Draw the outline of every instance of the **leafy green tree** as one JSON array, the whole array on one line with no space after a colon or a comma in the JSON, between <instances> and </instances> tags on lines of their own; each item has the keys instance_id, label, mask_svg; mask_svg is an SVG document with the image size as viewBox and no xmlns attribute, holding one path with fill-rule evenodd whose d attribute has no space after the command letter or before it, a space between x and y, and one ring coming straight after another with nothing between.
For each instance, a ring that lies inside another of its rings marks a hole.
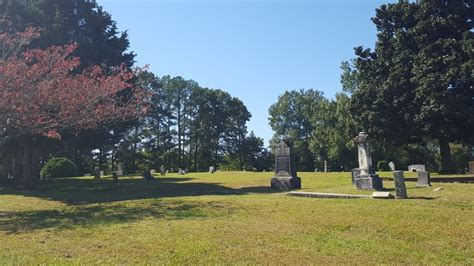
<instances>
[{"instance_id":1,"label":"leafy green tree","mask_svg":"<svg viewBox=\"0 0 474 266\"><path fill-rule=\"evenodd\" d=\"M350 99L346 94L338 93L334 101L324 100L312 117L312 122L315 126L313 132L309 141L310 145L310 149L315 155L317 168L323 169L324 165L324 160L328 160L330 170L335 171L343 170L347 171L357 166L357 160L356 149L353 143L352 139L357 133L357 128L352 118L349 108Z\"/></svg>"},{"instance_id":2,"label":"leafy green tree","mask_svg":"<svg viewBox=\"0 0 474 266\"><path fill-rule=\"evenodd\" d=\"M81 61L81 67L78 71L86 67L93 65L117 66L124 64L129 67L133 66L135 56L133 52L128 52L129 42L127 33L118 31L116 22L112 20L111 15L103 10L95 0L69 0L65 1L49 0L0 0L0 19L5 19L0 25L0 31L13 31L22 32L29 26L41 29L41 36L30 44L30 48L39 48L43 49L55 45L63 45L73 43L79 45L73 55L80 57Z\"/></svg>"},{"instance_id":3,"label":"leafy green tree","mask_svg":"<svg viewBox=\"0 0 474 266\"><path fill-rule=\"evenodd\" d=\"M474 12L472 2L459 1L419 1L413 2L403 1L393 4L383 5L376 10L376 15L373 19L378 31L378 38L373 51L359 47L355 49L356 58L353 62L353 68L348 64L343 65L347 91L353 91L351 104L354 116L372 136L382 142L396 146L411 143L421 143L430 139L436 139L439 144L441 159L441 173L454 172L449 142L473 143L474 121L474 47L473 16Z\"/></svg>"},{"instance_id":4,"label":"leafy green tree","mask_svg":"<svg viewBox=\"0 0 474 266\"><path fill-rule=\"evenodd\" d=\"M240 171L245 170L249 170L256 169L260 171L264 169L268 169L270 167L266 167L259 161L262 159L265 148L263 139L256 136L252 130L249 135L244 137L237 147L233 153L230 153L229 160L234 167L233 168Z\"/></svg>"},{"instance_id":5,"label":"leafy green tree","mask_svg":"<svg viewBox=\"0 0 474 266\"><path fill-rule=\"evenodd\" d=\"M323 96L321 92L310 89L311 90L290 91L286 91L283 95L279 96L278 101L269 108L269 122L274 132L274 136L270 143L273 147L283 138L291 140L298 164L299 170L312 171L314 168L315 156L310 150L309 141L316 125L312 122L312 117L323 104L328 101Z\"/></svg>"},{"instance_id":6,"label":"leafy green tree","mask_svg":"<svg viewBox=\"0 0 474 266\"><path fill-rule=\"evenodd\" d=\"M206 171L210 165L218 165L224 162L225 155L237 154L243 147L247 131L246 123L251 116L244 104L240 100L221 90L202 88L194 81L178 77L165 76L160 78L147 71L141 71L137 78L137 84L149 92L149 111L126 136L120 144L118 151L118 159L124 163L126 171L132 171L138 169L133 158L146 158L148 165L156 169L163 165L170 169L187 168L194 171Z\"/></svg>"}]
</instances>

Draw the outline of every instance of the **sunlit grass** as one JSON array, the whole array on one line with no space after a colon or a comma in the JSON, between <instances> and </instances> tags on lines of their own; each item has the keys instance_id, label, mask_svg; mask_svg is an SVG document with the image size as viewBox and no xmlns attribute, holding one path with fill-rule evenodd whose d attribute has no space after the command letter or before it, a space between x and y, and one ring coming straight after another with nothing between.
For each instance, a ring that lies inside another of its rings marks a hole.
<instances>
[{"instance_id":1,"label":"sunlit grass","mask_svg":"<svg viewBox=\"0 0 474 266\"><path fill-rule=\"evenodd\" d=\"M222 172L217 174L194 173L183 176L175 174L159 177L154 181L144 181L138 177L122 178L117 185L110 180L94 181L87 178L59 180L38 185L38 190L29 192L6 188L0 189L0 260L4 264L33 264L94 263L123 264L138 263L183 264L298 264L342 263L379 264L401 263L474 264L474 184L436 184L428 188L417 188L415 182L407 182L408 195L413 199L403 200L342 199L321 199L292 197L269 189L272 173ZM350 173L298 173L302 178L302 191L310 191L361 194L371 194L355 190L350 181ZM393 181L383 181L389 191L393 190ZM445 190L433 192L440 186Z\"/></svg>"}]
</instances>

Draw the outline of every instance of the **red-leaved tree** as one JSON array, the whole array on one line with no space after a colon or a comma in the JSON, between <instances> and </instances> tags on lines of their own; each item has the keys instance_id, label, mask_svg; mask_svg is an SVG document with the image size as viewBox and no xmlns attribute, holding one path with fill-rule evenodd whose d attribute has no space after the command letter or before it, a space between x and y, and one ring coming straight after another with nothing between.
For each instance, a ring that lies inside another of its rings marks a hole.
<instances>
[{"instance_id":1,"label":"red-leaved tree","mask_svg":"<svg viewBox=\"0 0 474 266\"><path fill-rule=\"evenodd\" d=\"M35 177L38 176L38 152L33 142L34 139L43 137L59 139L61 131L78 132L88 129L95 129L107 124L135 118L146 111L143 104L144 94L142 90L133 86L134 73L124 68L106 70L98 66L91 67L80 73L72 72L79 66L80 58L70 56L76 47L74 44L63 46L54 46L43 50L39 49L31 49L25 51L24 47L33 39L40 35L35 29L29 28L25 32L17 33L0 33L0 137L14 139L20 145L22 152L22 167L26 185L33 185Z\"/></svg>"}]
</instances>

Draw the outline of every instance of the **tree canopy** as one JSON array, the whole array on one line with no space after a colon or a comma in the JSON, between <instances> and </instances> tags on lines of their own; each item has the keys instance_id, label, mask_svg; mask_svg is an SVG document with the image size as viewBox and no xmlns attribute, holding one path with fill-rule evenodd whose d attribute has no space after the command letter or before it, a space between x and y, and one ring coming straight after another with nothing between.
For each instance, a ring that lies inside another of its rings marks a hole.
<instances>
[{"instance_id":1,"label":"tree canopy","mask_svg":"<svg viewBox=\"0 0 474 266\"><path fill-rule=\"evenodd\" d=\"M344 75L345 87L353 91L351 103L355 119L373 136L383 142L393 145L400 145L410 143L423 143L430 139L438 139L442 160L441 172L453 172L449 143L454 142L473 143L474 121L474 57L473 6L467 1L419 1L415 2L401 1L394 4L383 5L376 10L376 15L373 19L378 31L377 40L374 51L358 47L355 49L356 57L351 68L346 62Z\"/></svg>"},{"instance_id":2,"label":"tree canopy","mask_svg":"<svg viewBox=\"0 0 474 266\"><path fill-rule=\"evenodd\" d=\"M41 35L30 44L29 48L39 48L44 49L56 45L77 44L77 48L73 54L81 59L79 70L94 65L100 65L112 67L124 64L128 67L133 66L135 54L128 51L129 43L127 32L119 33L116 24L112 19L110 14L104 11L95 0L69 0L65 1L49 0L0 0L0 19L4 19L0 25L0 31L22 32L28 27L35 27L41 31Z\"/></svg>"},{"instance_id":3,"label":"tree canopy","mask_svg":"<svg viewBox=\"0 0 474 266\"><path fill-rule=\"evenodd\" d=\"M89 129L95 129L113 121L120 121L134 118L146 111L142 101L144 94L130 82L134 78L134 73L124 68L117 68L105 76L105 70L98 66L92 66L79 73L72 72L81 64L79 58L70 56L75 49L76 45L54 46L44 49L29 49L22 52L22 48L39 35L34 29L28 27L25 32L12 34L8 33L0 33L2 57L0 61L0 120L1 136L3 141L18 142L23 151L23 166L25 170L24 176L31 182L37 171L32 165L38 160L35 156L33 141L42 137L59 139L62 131L79 132Z\"/></svg>"}]
</instances>

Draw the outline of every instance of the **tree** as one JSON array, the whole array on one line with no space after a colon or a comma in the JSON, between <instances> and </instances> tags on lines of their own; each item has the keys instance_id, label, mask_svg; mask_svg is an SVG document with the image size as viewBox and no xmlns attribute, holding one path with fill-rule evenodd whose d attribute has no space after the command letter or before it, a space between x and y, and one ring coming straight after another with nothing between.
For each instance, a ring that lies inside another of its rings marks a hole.
<instances>
[{"instance_id":1,"label":"tree","mask_svg":"<svg viewBox=\"0 0 474 266\"><path fill-rule=\"evenodd\" d=\"M327 102L320 91L311 90L290 91L286 91L283 95L279 96L278 101L270 107L269 112L270 115L269 120L271 126L275 133L272 142L272 146L276 145L282 137L291 140L297 158L299 170L314 171L315 155L310 151L309 140L316 126L313 122L312 116L317 113L319 114L320 107Z\"/></svg>"},{"instance_id":2,"label":"tree","mask_svg":"<svg viewBox=\"0 0 474 266\"><path fill-rule=\"evenodd\" d=\"M334 101L324 101L320 104L318 109L313 114L311 118L312 124L315 125L309 141L310 151L316 156L316 164L319 169L323 169L324 165L322 161L327 160L332 171L338 171L343 170L348 171L356 166L357 159L356 154L356 149L352 140L358 131L356 126L349 111L350 98L345 93L337 93Z\"/></svg>"},{"instance_id":3,"label":"tree","mask_svg":"<svg viewBox=\"0 0 474 266\"><path fill-rule=\"evenodd\" d=\"M20 52L26 44L39 35L34 29L28 28L25 32L12 34L8 33L0 33L0 49L2 56L0 60L0 124L2 141L15 141L22 147L23 175L28 186L32 186L35 178L38 174L38 150L35 143L45 138L60 139L62 131L71 132L80 132L87 129L98 129L102 125L134 118L146 111L146 105L142 105L143 95L139 88L135 88L130 82L134 77L134 73L127 70L123 67L117 67L111 72L106 73L104 69L98 66L89 67L79 74L73 72L80 64L79 58L71 56L77 45L55 46L44 49L32 49Z\"/></svg>"},{"instance_id":4,"label":"tree","mask_svg":"<svg viewBox=\"0 0 474 266\"><path fill-rule=\"evenodd\" d=\"M128 36L126 32L119 33L116 24L108 13L104 11L94 0L70 0L66 1L48 0L1 0L0 5L0 19L8 18L0 23L0 32L5 31L23 32L28 27L34 27L41 30L41 36L30 43L29 48L39 48L44 49L53 46L77 43L77 49L72 53L81 59L81 64L77 69L78 73L89 66L98 65L112 67L117 67L123 64L127 67L132 67L135 56L133 52L127 52L129 45Z\"/></svg>"},{"instance_id":5,"label":"tree","mask_svg":"<svg viewBox=\"0 0 474 266\"><path fill-rule=\"evenodd\" d=\"M216 165L222 162L224 154L235 153L247 133L246 122L250 119L251 115L244 104L240 100L221 90L216 90L204 88L195 88L190 96L191 102L192 117L190 130L191 142L191 146L190 150L193 154L194 160L194 168L202 170L211 165Z\"/></svg>"},{"instance_id":6,"label":"tree","mask_svg":"<svg viewBox=\"0 0 474 266\"><path fill-rule=\"evenodd\" d=\"M136 127L128 133L119 148L119 159L124 162L127 169L134 169L132 159L134 154L139 155L146 154L150 160L150 165L156 168L162 164L170 168L186 168L196 171L206 171L210 165L217 165L223 162L225 155L236 154L241 150L247 132L246 123L250 118L250 114L242 101L221 90L202 88L194 81L178 77L165 76L160 78L147 71L141 71L137 77L137 83L151 94L147 116L142 117Z\"/></svg>"},{"instance_id":7,"label":"tree","mask_svg":"<svg viewBox=\"0 0 474 266\"><path fill-rule=\"evenodd\" d=\"M474 56L473 5L468 1L457 1L418 1L411 3L405 0L395 4L382 5L377 11L373 21L377 27L378 33L374 51L360 47L355 49L356 57L352 70L348 71L347 64L345 73L356 80L356 87L347 82L347 88L354 88L351 103L355 117L373 137L383 142L398 146L409 143L422 143L429 139L438 139L441 157L441 173L455 172L452 163L449 142L473 143L474 121Z\"/></svg>"}]
</instances>

